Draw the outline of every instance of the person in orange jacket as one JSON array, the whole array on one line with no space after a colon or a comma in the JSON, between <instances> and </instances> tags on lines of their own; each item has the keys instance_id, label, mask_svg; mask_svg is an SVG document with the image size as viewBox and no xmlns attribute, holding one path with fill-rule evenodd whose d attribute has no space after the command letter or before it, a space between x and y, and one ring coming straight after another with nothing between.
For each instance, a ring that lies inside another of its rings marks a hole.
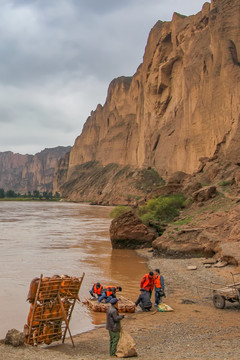
<instances>
[{"instance_id":1,"label":"person in orange jacket","mask_svg":"<svg viewBox=\"0 0 240 360\"><path fill-rule=\"evenodd\" d=\"M106 303L111 302L109 301L113 298L116 298L116 292L121 291L122 291L122 287L118 286L105 286L103 290L102 291L102 295L98 298L98 302L100 302L105 299L104 303L105 302Z\"/></svg>"},{"instance_id":2,"label":"person in orange jacket","mask_svg":"<svg viewBox=\"0 0 240 360\"><path fill-rule=\"evenodd\" d=\"M149 273L144 275L144 276L141 280L140 284L140 288L142 288L149 292L150 297L151 299L151 295L154 288L155 282L155 276L153 272L151 270Z\"/></svg>"},{"instance_id":3,"label":"person in orange jacket","mask_svg":"<svg viewBox=\"0 0 240 360\"><path fill-rule=\"evenodd\" d=\"M91 287L93 288L89 291L91 295L91 296L95 298L95 294L96 294L98 298L102 295L103 285L98 282L96 283Z\"/></svg>"},{"instance_id":4,"label":"person in orange jacket","mask_svg":"<svg viewBox=\"0 0 240 360\"><path fill-rule=\"evenodd\" d=\"M164 287L164 279L162 274L160 274L160 270L159 269L155 269L155 302L154 306L158 307L157 306L162 302L162 297L165 296Z\"/></svg>"}]
</instances>

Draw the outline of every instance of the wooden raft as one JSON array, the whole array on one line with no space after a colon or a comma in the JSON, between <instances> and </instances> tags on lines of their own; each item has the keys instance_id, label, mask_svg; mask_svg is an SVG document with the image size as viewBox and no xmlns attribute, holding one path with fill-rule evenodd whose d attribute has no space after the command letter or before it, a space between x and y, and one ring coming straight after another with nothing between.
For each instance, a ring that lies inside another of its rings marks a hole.
<instances>
[{"instance_id":1,"label":"wooden raft","mask_svg":"<svg viewBox=\"0 0 240 360\"><path fill-rule=\"evenodd\" d=\"M68 330L73 346L74 346L73 340L69 326L69 324L76 301L79 300L78 295L85 273L83 273L82 277L70 277L66 275L62 276L55 275L50 278L41 276L32 280L27 300L31 303L27 321L27 325L24 326L25 338L25 343L32 345L37 345L43 343L48 345L52 342L62 340L63 344Z\"/></svg>"},{"instance_id":2,"label":"wooden raft","mask_svg":"<svg viewBox=\"0 0 240 360\"><path fill-rule=\"evenodd\" d=\"M117 302L117 306L119 313L126 313L126 312L130 313L134 313L135 311L135 307L136 307L135 303L121 296L118 297L119 301ZM91 309L92 310L98 312L106 312L110 306L110 303L106 303L102 302L98 303L97 300L98 299L85 299L84 304L89 306Z\"/></svg>"}]
</instances>

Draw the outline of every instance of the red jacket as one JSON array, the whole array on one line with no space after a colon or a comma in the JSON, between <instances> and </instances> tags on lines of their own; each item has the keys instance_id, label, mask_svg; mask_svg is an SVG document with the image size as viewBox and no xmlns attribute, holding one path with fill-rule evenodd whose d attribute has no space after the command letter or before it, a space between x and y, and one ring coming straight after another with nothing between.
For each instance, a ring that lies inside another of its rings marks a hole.
<instances>
[{"instance_id":1,"label":"red jacket","mask_svg":"<svg viewBox=\"0 0 240 360\"><path fill-rule=\"evenodd\" d=\"M147 275L146 273L142 279L140 284L140 288L144 288L145 290L150 291L150 290L153 291L155 282L155 276L154 274L151 278L148 273Z\"/></svg>"}]
</instances>

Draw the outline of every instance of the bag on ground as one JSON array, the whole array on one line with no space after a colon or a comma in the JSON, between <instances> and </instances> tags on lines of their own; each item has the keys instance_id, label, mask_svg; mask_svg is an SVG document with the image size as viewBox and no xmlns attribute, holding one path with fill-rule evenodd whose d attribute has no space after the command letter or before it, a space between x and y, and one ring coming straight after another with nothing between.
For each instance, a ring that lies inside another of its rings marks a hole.
<instances>
[{"instance_id":1,"label":"bag on ground","mask_svg":"<svg viewBox=\"0 0 240 360\"><path fill-rule=\"evenodd\" d=\"M135 341L134 340L131 335L127 333L124 329L121 329L119 342L118 343L117 347L116 356L120 358L131 357L137 356L136 345Z\"/></svg>"},{"instance_id":2,"label":"bag on ground","mask_svg":"<svg viewBox=\"0 0 240 360\"><path fill-rule=\"evenodd\" d=\"M162 303L161 302L158 306L158 311L162 312L166 312L173 311L173 310L169 305Z\"/></svg>"}]
</instances>

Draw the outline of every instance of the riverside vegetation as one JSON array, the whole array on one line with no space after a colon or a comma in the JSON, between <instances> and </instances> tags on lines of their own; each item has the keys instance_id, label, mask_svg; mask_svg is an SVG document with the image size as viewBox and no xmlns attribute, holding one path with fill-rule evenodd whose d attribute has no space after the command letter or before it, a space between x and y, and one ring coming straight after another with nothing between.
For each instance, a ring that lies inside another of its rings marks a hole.
<instances>
[{"instance_id":1,"label":"riverside vegetation","mask_svg":"<svg viewBox=\"0 0 240 360\"><path fill-rule=\"evenodd\" d=\"M0 201L22 201L33 200L37 201L38 200L55 201L59 201L61 198L59 193L57 191L54 195L52 194L54 193L45 191L43 192L36 190L31 193L30 191L26 194L27 193L23 194L17 193L13 190L8 190L6 191L2 188L0 188Z\"/></svg>"},{"instance_id":2,"label":"riverside vegetation","mask_svg":"<svg viewBox=\"0 0 240 360\"><path fill-rule=\"evenodd\" d=\"M179 194L175 194L163 196L160 196L156 198L149 199L146 204L141 206L136 209L136 214L146 226L151 226L156 229L157 232L160 236L163 233L165 225L170 222L174 220L179 214L181 209L183 209L186 205L186 198L180 192ZM117 206L110 214L111 217L115 218L126 212L130 211L132 209L128 206Z\"/></svg>"}]
</instances>

